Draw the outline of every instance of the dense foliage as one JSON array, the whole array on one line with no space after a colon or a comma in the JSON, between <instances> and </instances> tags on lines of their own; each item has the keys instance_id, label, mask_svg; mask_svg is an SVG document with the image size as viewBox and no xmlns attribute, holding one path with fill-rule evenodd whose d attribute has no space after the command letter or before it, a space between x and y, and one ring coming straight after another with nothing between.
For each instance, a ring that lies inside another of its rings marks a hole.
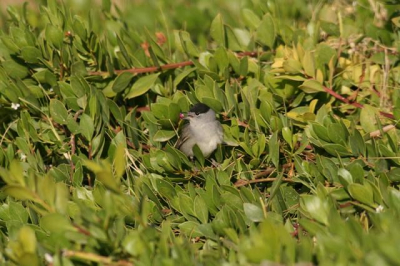
<instances>
[{"instance_id":1,"label":"dense foliage","mask_svg":"<svg viewBox=\"0 0 400 266\"><path fill-rule=\"evenodd\" d=\"M66 1L47 0L8 8L1 21L0 46L0 177L0 265L255 265L272 262L278 265L310 264L333 265L399 265L400 227L396 226L400 218L400 155L397 123L400 118L400 17L398 0L325 1L276 0L258 1L115 1ZM204 102L216 111L223 126L225 143L209 158L204 158L199 150L195 150L196 159L192 162L174 147L182 123L178 116L196 102Z\"/></svg>"}]
</instances>

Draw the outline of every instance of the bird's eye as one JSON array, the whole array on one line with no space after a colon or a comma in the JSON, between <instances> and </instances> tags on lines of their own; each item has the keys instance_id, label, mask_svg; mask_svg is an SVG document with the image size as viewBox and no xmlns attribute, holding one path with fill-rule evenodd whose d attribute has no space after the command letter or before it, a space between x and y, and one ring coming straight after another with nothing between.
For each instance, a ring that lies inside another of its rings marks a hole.
<instances>
[{"instance_id":1,"label":"bird's eye","mask_svg":"<svg viewBox=\"0 0 400 266\"><path fill-rule=\"evenodd\" d=\"M199 112L195 112L196 116L197 115L201 114Z\"/></svg>"}]
</instances>

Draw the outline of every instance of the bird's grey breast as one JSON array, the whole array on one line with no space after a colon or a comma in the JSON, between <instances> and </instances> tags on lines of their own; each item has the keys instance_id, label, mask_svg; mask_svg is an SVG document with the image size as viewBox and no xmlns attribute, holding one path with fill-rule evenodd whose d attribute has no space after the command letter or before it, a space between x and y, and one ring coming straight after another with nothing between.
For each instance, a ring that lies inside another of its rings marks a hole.
<instances>
[{"instance_id":1,"label":"bird's grey breast","mask_svg":"<svg viewBox=\"0 0 400 266\"><path fill-rule=\"evenodd\" d=\"M200 123L195 123L191 124L191 128L192 132L196 137L194 138L197 140L197 144L202 151L205 156L209 155L216 149L218 144L222 143L223 139L223 132L222 127L219 122L215 120L211 122L202 124Z\"/></svg>"}]
</instances>

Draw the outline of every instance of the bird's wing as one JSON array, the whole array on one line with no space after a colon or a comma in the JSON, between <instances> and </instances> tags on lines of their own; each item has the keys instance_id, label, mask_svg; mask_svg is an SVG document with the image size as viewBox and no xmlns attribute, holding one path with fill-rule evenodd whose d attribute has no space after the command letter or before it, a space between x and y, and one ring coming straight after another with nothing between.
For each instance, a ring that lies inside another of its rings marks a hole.
<instances>
[{"instance_id":1,"label":"bird's wing","mask_svg":"<svg viewBox=\"0 0 400 266\"><path fill-rule=\"evenodd\" d=\"M178 149L186 142L190 135L189 128L189 124L185 124L182 129L181 131L181 135L180 133L179 138L176 144L176 148L178 148Z\"/></svg>"}]
</instances>

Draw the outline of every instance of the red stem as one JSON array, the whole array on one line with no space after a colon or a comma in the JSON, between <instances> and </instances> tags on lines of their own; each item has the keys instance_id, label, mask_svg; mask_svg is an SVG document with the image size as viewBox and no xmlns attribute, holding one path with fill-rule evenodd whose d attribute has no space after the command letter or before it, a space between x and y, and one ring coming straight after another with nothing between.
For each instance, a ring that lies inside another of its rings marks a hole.
<instances>
[{"instance_id":1,"label":"red stem","mask_svg":"<svg viewBox=\"0 0 400 266\"><path fill-rule=\"evenodd\" d=\"M149 73L153 72L179 68L186 66L194 65L193 61L183 61L183 62L167 64L163 65L159 67L156 66L140 68L136 68L121 70L115 70L115 73L118 74L126 72L137 74L144 73ZM351 105L357 108L362 108L364 107L361 103L351 101L337 93L331 89L324 87L325 91L337 99L343 102ZM260 53L256 52L241 52L236 55L240 57L243 56L256 56ZM395 119L394 118L393 114L388 113L381 111L380 112L381 115L391 119ZM102 71L95 71L89 73L92 75L103 75L107 73Z\"/></svg>"},{"instance_id":2,"label":"red stem","mask_svg":"<svg viewBox=\"0 0 400 266\"><path fill-rule=\"evenodd\" d=\"M145 73L149 73L153 72L166 70L170 69L174 69L186 66L194 65L193 61L183 61L183 62L167 64L163 65L159 67L155 66L140 68L136 68L121 70L115 70L115 73L118 74L126 72L137 74ZM235 54L239 57L243 57L246 56L255 57L263 53L257 52L250 52L246 51L248 52L239 52ZM91 74L89 75L103 75L108 73L109 72L98 71L94 71L89 73Z\"/></svg>"},{"instance_id":3,"label":"red stem","mask_svg":"<svg viewBox=\"0 0 400 266\"><path fill-rule=\"evenodd\" d=\"M185 62L174 63L163 65L159 67L155 66L149 67L140 68L136 68L121 70L115 70L115 73L118 74L126 72L137 74L154 72L162 70L174 69L186 66L189 66L195 64L191 61L183 61ZM98 71L94 71L96 72L90 72L91 75L102 75L107 73L109 72Z\"/></svg>"},{"instance_id":4,"label":"red stem","mask_svg":"<svg viewBox=\"0 0 400 266\"><path fill-rule=\"evenodd\" d=\"M326 87L324 87L324 90L331 95L337 99L343 102L354 106L358 108L362 108L365 107L361 104L357 102L352 102L346 98L342 96L334 91ZM395 119L394 118L393 114L388 113L381 111L378 112L381 114L381 115L391 119Z\"/></svg>"}]
</instances>

